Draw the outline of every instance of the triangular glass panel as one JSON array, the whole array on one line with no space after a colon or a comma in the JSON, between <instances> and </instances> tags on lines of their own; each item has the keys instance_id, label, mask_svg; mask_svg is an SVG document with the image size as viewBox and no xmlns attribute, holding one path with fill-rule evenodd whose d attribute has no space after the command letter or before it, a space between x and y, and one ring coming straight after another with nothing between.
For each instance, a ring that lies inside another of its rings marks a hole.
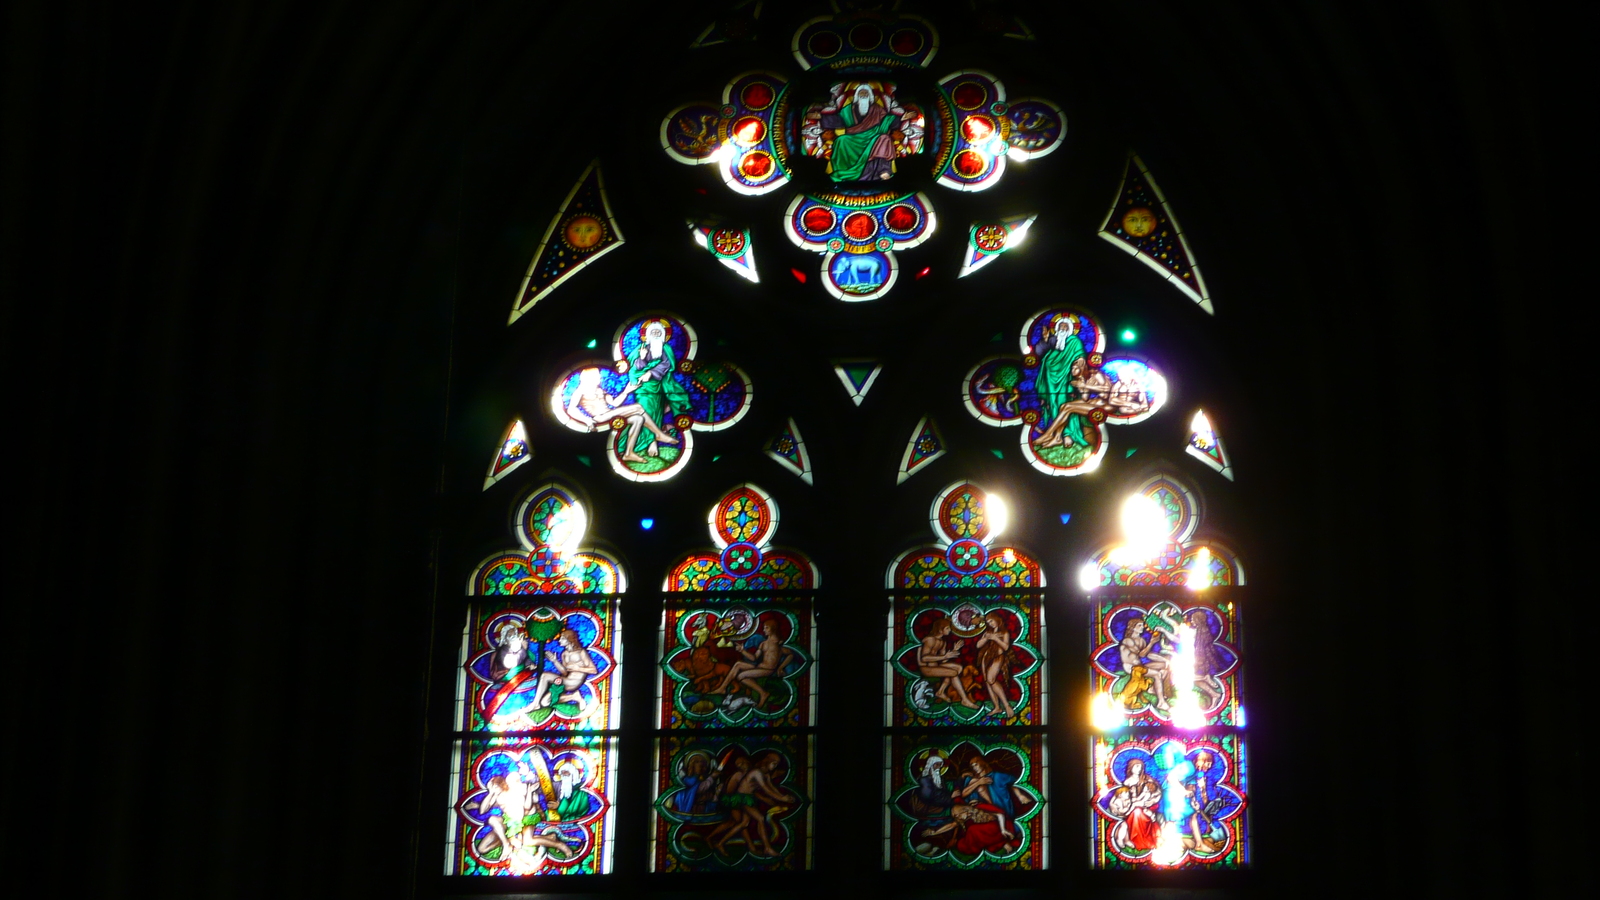
<instances>
[{"instance_id":1,"label":"triangular glass panel","mask_svg":"<svg viewBox=\"0 0 1600 900\"><path fill-rule=\"evenodd\" d=\"M1191 420L1187 444L1185 450L1187 454L1194 457L1230 480L1235 480L1230 459L1208 416L1201 410L1197 410Z\"/></svg>"},{"instance_id":2,"label":"triangular glass panel","mask_svg":"<svg viewBox=\"0 0 1600 900\"><path fill-rule=\"evenodd\" d=\"M881 373L882 364L875 360L834 360L834 371L854 402L858 407Z\"/></svg>"},{"instance_id":3,"label":"triangular glass panel","mask_svg":"<svg viewBox=\"0 0 1600 900\"><path fill-rule=\"evenodd\" d=\"M1208 313L1213 313L1212 303L1197 263L1180 226L1165 197L1138 156L1131 153L1126 164L1121 187L1111 206L1099 233L1101 237L1134 256L1167 279Z\"/></svg>"},{"instance_id":4,"label":"triangular glass panel","mask_svg":"<svg viewBox=\"0 0 1600 900\"><path fill-rule=\"evenodd\" d=\"M947 452L947 447L935 423L930 417L924 416L916 425L904 451L898 474L897 483L903 483L910 477Z\"/></svg>"},{"instance_id":5,"label":"triangular glass panel","mask_svg":"<svg viewBox=\"0 0 1600 900\"><path fill-rule=\"evenodd\" d=\"M519 419L512 421L503 434L500 445L489 467L482 489L487 490L514 470L530 460L533 455L532 449L528 443L526 430L523 422Z\"/></svg>"},{"instance_id":6,"label":"triangular glass panel","mask_svg":"<svg viewBox=\"0 0 1600 900\"><path fill-rule=\"evenodd\" d=\"M691 50L733 41L737 42L754 41L757 36L756 24L762 12L763 0L741 0L710 24L690 45Z\"/></svg>"},{"instance_id":7,"label":"triangular glass panel","mask_svg":"<svg viewBox=\"0 0 1600 900\"><path fill-rule=\"evenodd\" d=\"M545 296L573 275L623 243L623 236L614 219L605 190L598 162L594 160L585 170L550 223L538 247L514 302L509 322L513 323Z\"/></svg>"},{"instance_id":8,"label":"triangular glass panel","mask_svg":"<svg viewBox=\"0 0 1600 900\"><path fill-rule=\"evenodd\" d=\"M694 241L725 266L752 282L760 282L754 260L752 237L748 228L732 227L708 221L689 221Z\"/></svg>"},{"instance_id":9,"label":"triangular glass panel","mask_svg":"<svg viewBox=\"0 0 1600 900\"><path fill-rule=\"evenodd\" d=\"M783 430L767 443L764 449L766 454L786 469L797 475L807 484L813 484L811 464L804 440L793 418L789 418Z\"/></svg>"},{"instance_id":10,"label":"triangular glass panel","mask_svg":"<svg viewBox=\"0 0 1600 900\"><path fill-rule=\"evenodd\" d=\"M987 264L1003 253L1021 244L1024 240L1028 231L1038 214L1030 214L1002 219L976 222L970 226L964 261L957 278L964 277Z\"/></svg>"}]
</instances>

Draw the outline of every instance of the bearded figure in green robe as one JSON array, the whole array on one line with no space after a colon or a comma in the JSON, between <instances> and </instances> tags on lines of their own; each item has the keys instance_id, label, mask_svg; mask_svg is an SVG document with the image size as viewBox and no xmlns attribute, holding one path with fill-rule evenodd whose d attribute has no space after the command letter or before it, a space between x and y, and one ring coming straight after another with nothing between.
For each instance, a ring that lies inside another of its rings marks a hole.
<instances>
[{"instance_id":1,"label":"bearded figure in green robe","mask_svg":"<svg viewBox=\"0 0 1600 900\"><path fill-rule=\"evenodd\" d=\"M1036 389L1041 401L1041 419L1039 426L1044 432L1034 445L1043 448L1081 443L1088 445L1090 439L1084 434L1089 421L1082 413L1065 411L1063 407L1079 399L1080 394L1073 382L1082 380L1087 373L1088 361L1082 341L1076 333L1077 321L1075 316L1064 314L1055 318L1043 342L1031 351L1039 356L1039 370L1036 380Z\"/></svg>"},{"instance_id":2,"label":"bearded figure in green robe","mask_svg":"<svg viewBox=\"0 0 1600 900\"><path fill-rule=\"evenodd\" d=\"M640 344L631 357L619 364L619 369L626 365L628 385L614 401L619 405L630 393L645 415L663 431L673 410L680 413L689 411L689 395L674 376L678 366L674 350L667 340L667 322L653 318L642 325ZM659 438L640 422L636 422L623 442L623 461L643 462L643 454L659 456L658 442L677 444L677 438Z\"/></svg>"},{"instance_id":3,"label":"bearded figure in green robe","mask_svg":"<svg viewBox=\"0 0 1600 900\"><path fill-rule=\"evenodd\" d=\"M834 107L821 108L817 121L824 133L832 133L832 148L828 171L834 182L887 180L894 174L897 151L893 134L901 128L903 110L890 107L890 96L871 81L835 86Z\"/></svg>"}]
</instances>

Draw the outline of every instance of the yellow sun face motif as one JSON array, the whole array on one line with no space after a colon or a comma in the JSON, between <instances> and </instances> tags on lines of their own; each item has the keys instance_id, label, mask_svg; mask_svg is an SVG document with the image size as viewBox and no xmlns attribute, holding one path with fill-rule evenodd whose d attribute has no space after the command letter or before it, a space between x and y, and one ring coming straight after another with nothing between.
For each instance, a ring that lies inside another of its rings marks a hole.
<instances>
[{"instance_id":1,"label":"yellow sun face motif","mask_svg":"<svg viewBox=\"0 0 1600 900\"><path fill-rule=\"evenodd\" d=\"M589 250L598 245L605 237L605 227L599 219L591 215L581 214L568 219L563 228L563 237L566 244L574 250Z\"/></svg>"},{"instance_id":2,"label":"yellow sun face motif","mask_svg":"<svg viewBox=\"0 0 1600 900\"><path fill-rule=\"evenodd\" d=\"M1149 209L1145 207L1136 207L1127 211L1122 218L1122 227L1129 236L1136 238L1141 238L1148 235L1154 231L1158 223L1157 216Z\"/></svg>"}]
</instances>

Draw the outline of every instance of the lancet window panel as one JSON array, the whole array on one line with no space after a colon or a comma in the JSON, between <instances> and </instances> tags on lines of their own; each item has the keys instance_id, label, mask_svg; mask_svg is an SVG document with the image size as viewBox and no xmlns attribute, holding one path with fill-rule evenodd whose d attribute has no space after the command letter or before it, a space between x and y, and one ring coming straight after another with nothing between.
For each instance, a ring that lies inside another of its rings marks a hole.
<instances>
[{"instance_id":1,"label":"lancet window panel","mask_svg":"<svg viewBox=\"0 0 1600 900\"><path fill-rule=\"evenodd\" d=\"M700 597L672 597L665 606L660 633L660 660L657 697L658 727L668 729L703 729L763 727L808 727L815 724L816 698L816 637L810 597L776 599Z\"/></svg>"},{"instance_id":2,"label":"lancet window panel","mask_svg":"<svg viewBox=\"0 0 1600 900\"><path fill-rule=\"evenodd\" d=\"M1098 704L1108 709L1112 720L1133 726L1241 726L1245 724L1241 681L1242 639L1238 591L1226 588L1170 589L1105 589L1094 592L1091 602L1091 688Z\"/></svg>"},{"instance_id":3,"label":"lancet window panel","mask_svg":"<svg viewBox=\"0 0 1600 900\"><path fill-rule=\"evenodd\" d=\"M815 739L809 735L764 733L726 736L711 734L677 734L657 738L653 785L651 870L657 872L748 872L805 870L812 866L814 817L812 804Z\"/></svg>"},{"instance_id":4,"label":"lancet window panel","mask_svg":"<svg viewBox=\"0 0 1600 900\"><path fill-rule=\"evenodd\" d=\"M1100 869L1239 869L1251 862L1247 818L1249 769L1245 735L1234 733L1209 735L1132 732L1091 738L1091 866Z\"/></svg>"},{"instance_id":5,"label":"lancet window panel","mask_svg":"<svg viewBox=\"0 0 1600 900\"><path fill-rule=\"evenodd\" d=\"M1036 594L910 594L896 596L890 619L887 649L886 725L899 726L1035 726L1045 724L1048 707L1048 684L1044 649L1046 644L1042 598Z\"/></svg>"},{"instance_id":6,"label":"lancet window panel","mask_svg":"<svg viewBox=\"0 0 1600 900\"><path fill-rule=\"evenodd\" d=\"M452 757L451 826L448 832L445 875L477 876L568 875L602 874L611 871L615 823L616 737L553 734L528 737L500 737L455 742Z\"/></svg>"},{"instance_id":7,"label":"lancet window panel","mask_svg":"<svg viewBox=\"0 0 1600 900\"><path fill-rule=\"evenodd\" d=\"M621 639L619 597L594 598L566 595L536 595L473 603L463 633L457 696L457 728L468 731L515 732L542 730L606 730L619 728Z\"/></svg>"},{"instance_id":8,"label":"lancet window panel","mask_svg":"<svg viewBox=\"0 0 1600 900\"><path fill-rule=\"evenodd\" d=\"M1043 736L1035 733L998 735L951 730L915 734L897 734L885 739L886 761L885 862L893 870L1039 870L1045 868L1048 851L1048 817L1046 810L1047 753Z\"/></svg>"},{"instance_id":9,"label":"lancet window panel","mask_svg":"<svg viewBox=\"0 0 1600 900\"><path fill-rule=\"evenodd\" d=\"M597 875L612 872L618 739L612 734L621 724L621 610L628 579L616 555L592 543L589 509L574 486L553 480L530 488L512 505L511 531L518 545L484 557L468 578L456 670L445 874L451 876Z\"/></svg>"}]
</instances>

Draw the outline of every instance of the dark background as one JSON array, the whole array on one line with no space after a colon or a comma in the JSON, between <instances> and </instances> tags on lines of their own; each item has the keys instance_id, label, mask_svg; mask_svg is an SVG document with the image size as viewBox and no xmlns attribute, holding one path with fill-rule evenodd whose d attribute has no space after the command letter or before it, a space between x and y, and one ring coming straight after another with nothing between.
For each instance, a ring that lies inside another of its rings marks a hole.
<instances>
[{"instance_id":1,"label":"dark background","mask_svg":"<svg viewBox=\"0 0 1600 900\"><path fill-rule=\"evenodd\" d=\"M14 406L6 552L7 819L6 872L93 894L400 896L412 885L421 778L437 526L458 516L485 451L471 428L489 376L481 357L507 345L474 326L501 317L536 238L583 157L607 152L605 127L656 120L660 96L708 94L735 65L681 51L714 12L677 3L635 12L510 4L282 7L189 3L160 9L74 10L18 3L5 10L4 352ZM1556 144L1573 114L1560 24L1484 5L1442 3L1114 4L1023 12L1041 39L1015 62L1053 85L1076 130L1080 108L1139 148L1183 216L1219 307L1207 334L1230 360L1218 383L1242 392L1229 442L1241 471L1236 519L1263 607L1254 616L1257 888L1321 893L1384 886L1437 896L1554 890L1560 819L1580 824L1584 755L1573 732L1549 728L1560 705L1585 692L1576 648L1538 650L1553 569L1582 564L1543 513L1545 471L1578 463L1561 432L1563 376L1540 355L1574 329L1552 274L1585 207ZM1052 176L1099 198L1111 138L1072 131ZM526 197L530 236L481 230ZM526 145L532 116L549 116L561 133L541 148ZM454 597L460 572L442 565L440 596ZM432 869L436 813L419 839ZM526 153L521 183L498 181Z\"/></svg>"}]
</instances>

